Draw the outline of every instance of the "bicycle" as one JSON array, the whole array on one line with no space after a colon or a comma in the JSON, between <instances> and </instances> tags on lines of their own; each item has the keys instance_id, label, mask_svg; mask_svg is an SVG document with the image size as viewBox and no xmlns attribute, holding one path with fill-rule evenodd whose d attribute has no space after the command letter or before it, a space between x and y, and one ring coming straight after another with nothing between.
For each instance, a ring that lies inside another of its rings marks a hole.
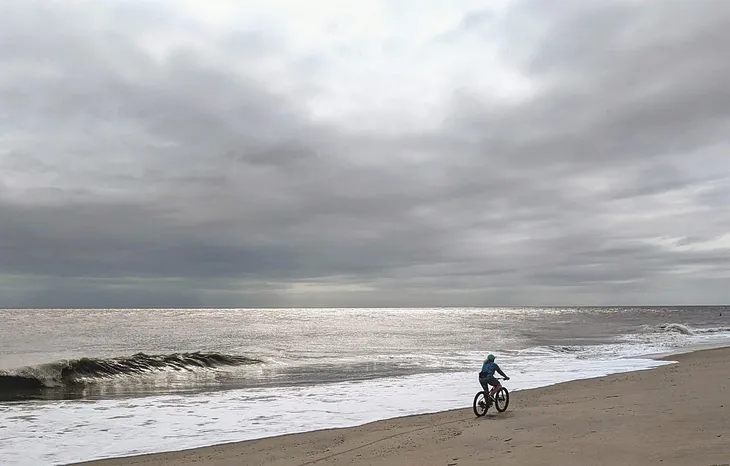
<instances>
[{"instance_id":1,"label":"bicycle","mask_svg":"<svg viewBox=\"0 0 730 466\"><path fill-rule=\"evenodd\" d=\"M507 408L509 404L509 391L502 385L495 395L493 400L486 391L480 391L475 395L473 403L473 410L477 417L484 416L493 403L498 412L504 412ZM503 378L497 378L497 380L506 380Z\"/></svg>"}]
</instances>

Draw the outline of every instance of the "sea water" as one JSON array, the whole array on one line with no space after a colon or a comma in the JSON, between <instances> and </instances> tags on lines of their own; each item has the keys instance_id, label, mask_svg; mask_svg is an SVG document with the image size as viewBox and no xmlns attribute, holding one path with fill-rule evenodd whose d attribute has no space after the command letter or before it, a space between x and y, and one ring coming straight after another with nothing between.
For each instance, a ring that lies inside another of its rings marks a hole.
<instances>
[{"instance_id":1,"label":"sea water","mask_svg":"<svg viewBox=\"0 0 730 466\"><path fill-rule=\"evenodd\" d=\"M325 428L351 426L391 417L469 407L479 385L476 377L485 356L491 352L511 379L507 385L513 392L560 382L655 367L670 363L653 359L649 355L707 346L721 346L730 342L730 309L717 307L668 308L498 308L381 309L1 310L4 325L0 329L0 465L53 465L100 458L174 450ZM519 406L519 395L514 395L512 405Z\"/></svg>"}]
</instances>

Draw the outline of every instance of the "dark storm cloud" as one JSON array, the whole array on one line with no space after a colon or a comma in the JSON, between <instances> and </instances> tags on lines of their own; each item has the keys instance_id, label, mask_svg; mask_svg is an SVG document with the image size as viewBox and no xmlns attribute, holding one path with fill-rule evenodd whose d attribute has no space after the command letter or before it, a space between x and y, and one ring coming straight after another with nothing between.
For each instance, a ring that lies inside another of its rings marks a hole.
<instances>
[{"instance_id":1,"label":"dark storm cloud","mask_svg":"<svg viewBox=\"0 0 730 466\"><path fill-rule=\"evenodd\" d=\"M434 37L476 53L474 43L499 44L505 59L534 82L533 94L515 103L464 90L449 97L441 126L407 134L382 121L383 132L360 130L347 120L326 123L313 117L306 99L328 92L307 75L316 61L318 71L328 63L327 51L303 61L292 57L286 92L266 78L270 59L287 60L287 47L298 38L254 30L216 33L169 3L113 2L82 9L59 3L10 2L0 19L0 265L0 286L9 306L110 306L461 305L699 301L727 299L720 282L728 269L727 250L703 246L728 232L730 95L724 82L730 64L721 47L730 37L729 7L719 2L619 2L603 4L569 1L531 1L514 4L505 14L467 10L458 28ZM196 41L158 51L161 42L184 31Z\"/></svg>"}]
</instances>

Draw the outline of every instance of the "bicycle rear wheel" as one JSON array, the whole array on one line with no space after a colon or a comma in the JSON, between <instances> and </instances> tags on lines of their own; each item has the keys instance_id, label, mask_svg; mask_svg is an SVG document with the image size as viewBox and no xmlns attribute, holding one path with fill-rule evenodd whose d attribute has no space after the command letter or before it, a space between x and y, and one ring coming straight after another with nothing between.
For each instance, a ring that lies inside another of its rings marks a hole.
<instances>
[{"instance_id":1,"label":"bicycle rear wheel","mask_svg":"<svg viewBox=\"0 0 730 466\"><path fill-rule=\"evenodd\" d=\"M498 412L504 412L507 408L509 404L509 394L508 390L503 386L497 393L495 397L495 406Z\"/></svg>"},{"instance_id":2,"label":"bicycle rear wheel","mask_svg":"<svg viewBox=\"0 0 730 466\"><path fill-rule=\"evenodd\" d=\"M487 412L489 408L489 405L486 398L485 392L481 391L475 395L473 403L473 410L476 416L479 417L484 416Z\"/></svg>"}]
</instances>

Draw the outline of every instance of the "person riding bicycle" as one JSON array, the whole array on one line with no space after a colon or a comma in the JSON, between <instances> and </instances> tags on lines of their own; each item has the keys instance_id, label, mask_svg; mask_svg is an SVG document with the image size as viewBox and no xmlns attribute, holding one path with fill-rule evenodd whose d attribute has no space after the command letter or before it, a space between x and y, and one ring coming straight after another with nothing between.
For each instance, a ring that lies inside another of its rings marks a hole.
<instances>
[{"instance_id":1,"label":"person riding bicycle","mask_svg":"<svg viewBox=\"0 0 730 466\"><path fill-rule=\"evenodd\" d=\"M494 361L496 357L490 353L484 362L480 373L479 374L479 381L485 392L489 393L489 397L493 400L494 396L501 387L501 383L494 377L494 373L496 372L503 376L505 381L510 379ZM493 387L490 392L489 388L490 384Z\"/></svg>"}]
</instances>

